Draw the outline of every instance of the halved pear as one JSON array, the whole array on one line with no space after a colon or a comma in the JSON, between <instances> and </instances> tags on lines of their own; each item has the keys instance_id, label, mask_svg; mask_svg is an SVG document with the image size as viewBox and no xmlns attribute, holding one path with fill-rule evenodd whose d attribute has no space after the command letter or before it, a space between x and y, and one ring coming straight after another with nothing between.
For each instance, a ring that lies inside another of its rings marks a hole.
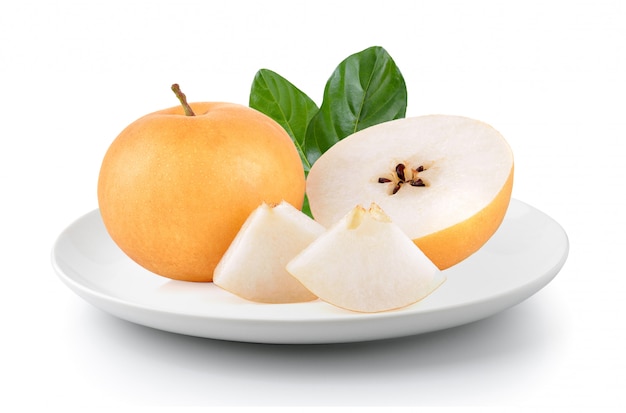
<instances>
[{"instance_id":1,"label":"halved pear","mask_svg":"<svg viewBox=\"0 0 626 413\"><path fill-rule=\"evenodd\" d=\"M513 157L511 149L500 133L485 123L464 117L443 115L432 115L400 119L372 126L347 137L333 146L314 163L307 178L307 194L314 219L328 227L357 205L367 206L372 202L378 204L405 233L441 269L448 268L473 254L495 233L502 221L509 204L513 182Z\"/></svg>"},{"instance_id":2,"label":"halved pear","mask_svg":"<svg viewBox=\"0 0 626 413\"><path fill-rule=\"evenodd\" d=\"M284 270L287 262L325 231L324 227L287 202L271 206L264 203L252 212L245 222L215 269L213 277L214 284L234 294L251 301L267 303L287 303L311 301L318 298Z\"/></svg>"},{"instance_id":3,"label":"halved pear","mask_svg":"<svg viewBox=\"0 0 626 413\"><path fill-rule=\"evenodd\" d=\"M431 293L445 280L445 276L391 220L377 205L372 204L368 210L360 206L355 207L326 232L320 236L287 264L287 271L314 294L323 300L338 307L357 312L380 312L404 307L419 301Z\"/></svg>"}]
</instances>

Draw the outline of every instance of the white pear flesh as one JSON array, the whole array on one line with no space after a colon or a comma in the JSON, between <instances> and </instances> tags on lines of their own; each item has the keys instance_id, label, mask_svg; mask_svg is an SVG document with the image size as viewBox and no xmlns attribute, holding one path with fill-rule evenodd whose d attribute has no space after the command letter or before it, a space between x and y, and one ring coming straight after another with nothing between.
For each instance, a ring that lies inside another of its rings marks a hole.
<instances>
[{"instance_id":1,"label":"white pear flesh","mask_svg":"<svg viewBox=\"0 0 626 413\"><path fill-rule=\"evenodd\" d=\"M274 206L263 204L253 211L241 228L215 269L213 279L215 285L240 297L252 301L264 303L284 303L305 302L317 299L315 295L308 290L285 270L286 264L298 253L325 231L324 227L288 203L283 202Z\"/></svg>"},{"instance_id":2,"label":"white pear flesh","mask_svg":"<svg viewBox=\"0 0 626 413\"><path fill-rule=\"evenodd\" d=\"M464 117L445 115L430 115L400 119L376 125L357 132L336 143L314 163L307 178L307 193L313 218L328 228L356 205L367 207L371 202L378 204L391 218L426 254L442 270L461 261L479 249L495 232L501 223L510 202L513 179L513 157L511 149L501 134L487 123ZM406 179L394 195L392 190L399 182L395 169L398 164L406 165ZM421 179L425 186L412 186L408 181L413 178ZM380 183L379 178L388 179L390 182ZM421 166L425 169L420 172L413 172Z\"/></svg>"},{"instance_id":3,"label":"white pear flesh","mask_svg":"<svg viewBox=\"0 0 626 413\"><path fill-rule=\"evenodd\" d=\"M287 264L287 271L319 298L335 306L352 311L372 313L402 308L420 301L431 293L445 280L445 276L391 220L379 207L373 205L367 210L358 205Z\"/></svg>"}]
</instances>

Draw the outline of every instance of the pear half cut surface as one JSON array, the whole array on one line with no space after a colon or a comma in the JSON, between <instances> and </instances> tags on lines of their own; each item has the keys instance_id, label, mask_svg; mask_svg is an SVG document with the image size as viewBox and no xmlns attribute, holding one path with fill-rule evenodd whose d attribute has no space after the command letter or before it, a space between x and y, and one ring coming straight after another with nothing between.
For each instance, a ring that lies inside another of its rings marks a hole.
<instances>
[{"instance_id":1,"label":"pear half cut surface","mask_svg":"<svg viewBox=\"0 0 626 413\"><path fill-rule=\"evenodd\" d=\"M357 312L379 312L401 308L417 302L429 295L445 280L445 276L391 220L377 205L373 204L368 210L360 206L355 207L287 264L287 271L320 299L338 307Z\"/></svg>"},{"instance_id":2,"label":"pear half cut surface","mask_svg":"<svg viewBox=\"0 0 626 413\"><path fill-rule=\"evenodd\" d=\"M287 303L311 301L318 298L285 270L286 264L298 253L325 231L324 227L287 202L282 202L273 206L263 203L250 214L217 266L213 275L214 284L238 296L251 301L266 303Z\"/></svg>"},{"instance_id":3,"label":"pear half cut surface","mask_svg":"<svg viewBox=\"0 0 626 413\"><path fill-rule=\"evenodd\" d=\"M328 227L338 220L356 205L366 206L373 202L380 206L416 245L442 270L457 264L481 248L500 226L510 202L513 182L513 154L508 144L500 133L488 124L465 117L446 115L430 115L399 119L383 123L361 130L336 143L315 162L307 176L307 193L311 211L316 221Z\"/></svg>"}]
</instances>

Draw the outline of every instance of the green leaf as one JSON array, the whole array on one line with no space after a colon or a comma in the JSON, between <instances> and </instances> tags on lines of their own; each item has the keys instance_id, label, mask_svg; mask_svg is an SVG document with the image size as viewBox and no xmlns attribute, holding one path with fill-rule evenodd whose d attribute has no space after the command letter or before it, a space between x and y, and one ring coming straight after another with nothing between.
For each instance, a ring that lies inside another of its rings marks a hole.
<instances>
[{"instance_id":1,"label":"green leaf","mask_svg":"<svg viewBox=\"0 0 626 413\"><path fill-rule=\"evenodd\" d=\"M304 142L307 160L311 166L323 153L340 140L353 133L376 124L404 117L406 113L407 101L407 91L404 79L396 64L384 48L378 46L374 46L352 55L340 63L326 83L321 107L313 117L308 125Z\"/></svg>"},{"instance_id":2,"label":"green leaf","mask_svg":"<svg viewBox=\"0 0 626 413\"><path fill-rule=\"evenodd\" d=\"M305 193L305 195L303 205L301 209L303 213L304 213L310 217L313 218L312 211L311 213L308 197Z\"/></svg>"},{"instance_id":3,"label":"green leaf","mask_svg":"<svg viewBox=\"0 0 626 413\"><path fill-rule=\"evenodd\" d=\"M256 74L252 84L249 101L249 106L265 114L276 121L285 129L292 139L298 150L306 173L308 173L311 165L308 161L304 147L307 127L311 119L318 110L317 105L303 92L277 73L267 69L261 69Z\"/></svg>"},{"instance_id":4,"label":"green leaf","mask_svg":"<svg viewBox=\"0 0 626 413\"><path fill-rule=\"evenodd\" d=\"M307 176L314 162L333 145L350 134L376 124L404 117L406 113L407 99L407 91L403 77L390 55L381 47L374 46L352 55L340 63L326 83L322 104L320 108L304 93L278 74L267 69L260 69L255 76L250 93L249 106L267 115L279 123L289 134L298 150ZM312 217L306 194L302 211Z\"/></svg>"}]
</instances>

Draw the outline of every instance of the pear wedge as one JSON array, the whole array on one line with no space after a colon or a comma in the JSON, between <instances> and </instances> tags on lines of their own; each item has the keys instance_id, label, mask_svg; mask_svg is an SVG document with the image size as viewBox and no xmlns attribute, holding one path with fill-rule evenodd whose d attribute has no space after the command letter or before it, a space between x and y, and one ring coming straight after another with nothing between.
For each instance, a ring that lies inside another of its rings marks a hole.
<instances>
[{"instance_id":1,"label":"pear wedge","mask_svg":"<svg viewBox=\"0 0 626 413\"><path fill-rule=\"evenodd\" d=\"M262 204L252 212L245 222L215 269L213 276L214 284L238 296L251 301L266 303L287 303L313 301L318 298L285 270L286 263L326 230L325 228L288 203L282 202L276 205Z\"/></svg>"},{"instance_id":2,"label":"pear wedge","mask_svg":"<svg viewBox=\"0 0 626 413\"><path fill-rule=\"evenodd\" d=\"M417 302L426 297L443 283L445 276L437 267L385 213L378 205L372 204L368 210L358 205L289 262L286 268L289 273L319 298L338 307L357 312L379 312L401 308Z\"/></svg>"}]
</instances>

